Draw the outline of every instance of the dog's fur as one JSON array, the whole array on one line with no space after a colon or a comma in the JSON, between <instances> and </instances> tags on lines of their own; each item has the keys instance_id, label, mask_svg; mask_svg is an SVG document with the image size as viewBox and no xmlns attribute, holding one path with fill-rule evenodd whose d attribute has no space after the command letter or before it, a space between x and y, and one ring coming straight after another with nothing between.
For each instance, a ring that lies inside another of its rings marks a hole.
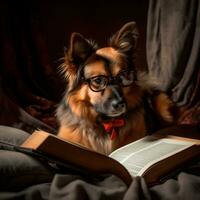
<instances>
[{"instance_id":1,"label":"dog's fur","mask_svg":"<svg viewBox=\"0 0 200 200\"><path fill-rule=\"evenodd\" d=\"M136 140L144 136L149 132L148 128L153 122L153 117L152 113L157 114L157 118L162 122L172 123L173 117L170 111L173 105L171 101L165 93L156 91L156 80L150 77L135 66L135 54L138 36L138 31L135 22L129 22L122 27L110 40L108 46L103 48L98 48L95 42L85 39L80 33L73 33L71 37L69 48L68 48L61 68L67 81L67 86L65 94L57 110L57 115L60 126L58 136L70 141L80 144L100 153L108 154L117 148L128 143ZM122 70L128 68L134 70L136 78L134 83L130 86L126 87L122 87L117 84L110 84L102 92L95 92L90 89L87 82L85 82L83 77L88 78L99 75L111 76L114 77ZM103 126L104 120L111 121L118 117L122 118L125 122L124 126L115 128L117 132L116 138L112 139L109 133L106 132ZM113 102L117 102L122 100L124 103L122 109L112 107Z\"/></svg>"}]
</instances>

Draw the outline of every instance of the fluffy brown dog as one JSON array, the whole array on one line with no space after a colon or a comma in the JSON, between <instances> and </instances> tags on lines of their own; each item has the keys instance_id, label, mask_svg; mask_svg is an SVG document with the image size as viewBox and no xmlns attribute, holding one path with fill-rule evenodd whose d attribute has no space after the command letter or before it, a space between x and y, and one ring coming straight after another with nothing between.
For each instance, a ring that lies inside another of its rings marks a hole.
<instances>
[{"instance_id":1,"label":"fluffy brown dog","mask_svg":"<svg viewBox=\"0 0 200 200\"><path fill-rule=\"evenodd\" d=\"M58 136L70 141L77 143L104 154L108 154L117 148L121 146L145 136L149 131L149 127L156 121L153 120L156 113L159 122L172 122L173 118L170 112L172 103L165 93L156 91L154 80L135 67L134 61L134 57L138 36L138 31L135 22L131 22L126 24L111 38L107 47L102 48L98 48L95 42L85 39L80 33L73 33L71 37L70 44L65 56L64 62L61 67L67 81L67 85L66 92L57 110L57 115L60 126Z\"/></svg>"},{"instance_id":2,"label":"fluffy brown dog","mask_svg":"<svg viewBox=\"0 0 200 200\"><path fill-rule=\"evenodd\" d=\"M102 48L98 48L96 44L92 41L85 39L81 34L77 33L72 34L69 47L66 53L64 62L61 68L64 73L68 83L65 95L58 108L57 115L60 125L58 136L70 141L77 143L104 154L108 154L119 147L142 137L147 134L149 126L158 121L152 121L155 113L161 122L172 122L173 118L170 112L172 103L165 93L156 91L155 83L153 79L148 77L145 73L140 72L134 65L134 58L138 35L138 31L135 22L131 22L126 24L111 38L107 47Z\"/></svg>"}]
</instances>

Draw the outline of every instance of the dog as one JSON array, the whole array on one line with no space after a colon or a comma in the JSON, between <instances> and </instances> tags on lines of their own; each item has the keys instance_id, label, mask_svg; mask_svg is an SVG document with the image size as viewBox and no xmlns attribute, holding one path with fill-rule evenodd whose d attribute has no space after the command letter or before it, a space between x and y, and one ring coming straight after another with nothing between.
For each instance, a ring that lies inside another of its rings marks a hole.
<instances>
[{"instance_id":1,"label":"dog","mask_svg":"<svg viewBox=\"0 0 200 200\"><path fill-rule=\"evenodd\" d=\"M89 40L85 38L79 33L72 33L69 45L66 52L63 63L60 67L67 82L66 90L63 98L58 106L56 115L60 126L58 132L58 136L66 140L79 144L97 152L107 155L116 149L124 145L141 138L148 134L150 131L149 127L158 122L153 119L159 120L160 124L172 124L174 119L171 110L174 104L165 93L156 89L156 82L153 78L149 78L148 74L142 71L135 66L135 57L139 33L135 22L130 22L125 25L110 38L108 46L100 48L93 40Z\"/></svg>"}]
</instances>

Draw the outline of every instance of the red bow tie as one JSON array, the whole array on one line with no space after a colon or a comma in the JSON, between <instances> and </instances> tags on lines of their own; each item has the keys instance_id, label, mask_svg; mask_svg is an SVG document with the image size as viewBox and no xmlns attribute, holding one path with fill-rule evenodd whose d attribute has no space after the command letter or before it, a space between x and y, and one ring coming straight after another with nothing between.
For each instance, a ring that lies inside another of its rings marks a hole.
<instances>
[{"instance_id":1,"label":"red bow tie","mask_svg":"<svg viewBox=\"0 0 200 200\"><path fill-rule=\"evenodd\" d=\"M106 132L111 134L110 137L111 140L113 140L117 137L117 133L115 129L117 127L121 127L125 125L125 123L124 119L114 119L114 120L107 122L103 122L103 125Z\"/></svg>"}]
</instances>

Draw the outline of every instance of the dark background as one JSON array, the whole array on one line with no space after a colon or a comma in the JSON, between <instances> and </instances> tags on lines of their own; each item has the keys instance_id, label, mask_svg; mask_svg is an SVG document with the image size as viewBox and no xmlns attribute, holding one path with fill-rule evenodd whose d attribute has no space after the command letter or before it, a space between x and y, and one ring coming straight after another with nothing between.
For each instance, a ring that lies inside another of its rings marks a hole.
<instances>
[{"instance_id":1,"label":"dark background","mask_svg":"<svg viewBox=\"0 0 200 200\"><path fill-rule=\"evenodd\" d=\"M66 83L58 72L58 68L61 63L60 58L64 57L64 49L68 44L72 32L78 32L88 38L92 38L98 42L100 46L104 46L109 38L126 23L130 21L136 21L138 25L140 36L137 62L139 66L146 68L146 46L145 48L148 0L116 1L107 1L103 0L99 1L63 0L23 0L14 1L8 0L6 1L0 1L0 124L12 125L18 123L19 117L19 109L24 110L32 116L52 126L55 126L55 109L62 96Z\"/></svg>"},{"instance_id":2,"label":"dark background","mask_svg":"<svg viewBox=\"0 0 200 200\"><path fill-rule=\"evenodd\" d=\"M147 11L148 1L143 0L141 1L136 0L130 1L107 1L103 0L99 1L76 1L53 1L50 3L40 3L38 5L42 20L41 21L43 25L45 35L52 58L56 59L58 57L62 56L62 51L63 46L67 44L69 40L71 32L79 32L85 36L89 38L93 38L98 41L101 45L105 45L108 38L123 25L128 22L133 20L137 22L140 32L141 37L141 41L140 45L143 49L142 54L145 54L144 42L145 38L146 26ZM145 56L142 57L145 59Z\"/></svg>"},{"instance_id":3,"label":"dark background","mask_svg":"<svg viewBox=\"0 0 200 200\"><path fill-rule=\"evenodd\" d=\"M42 57L47 63L42 63L42 65L49 64L53 70L57 71L59 60L64 54L64 47L66 47L69 41L72 32L79 32L88 38L96 39L100 45L105 45L109 37L126 23L133 20L137 22L140 33L140 39L138 51L138 59L142 66L146 65L145 46L146 25L148 1L144 0L138 1L103 1L83 1L79 0L69 1L63 0L41 1L37 0L33 1L0 1L1 11L1 40L5 43L10 43L2 46L1 50L4 54L8 54L5 50L6 46L11 45L16 57L19 56L24 60L24 52L18 55L21 50L20 45L22 48L26 45L30 52L29 58L33 56L35 51L41 55L37 55L31 60L33 67L40 69L44 67L37 63L38 57ZM22 68L22 64L16 63L16 68ZM27 69L26 63L23 63L23 67ZM9 63L3 64L5 69Z\"/></svg>"}]
</instances>

